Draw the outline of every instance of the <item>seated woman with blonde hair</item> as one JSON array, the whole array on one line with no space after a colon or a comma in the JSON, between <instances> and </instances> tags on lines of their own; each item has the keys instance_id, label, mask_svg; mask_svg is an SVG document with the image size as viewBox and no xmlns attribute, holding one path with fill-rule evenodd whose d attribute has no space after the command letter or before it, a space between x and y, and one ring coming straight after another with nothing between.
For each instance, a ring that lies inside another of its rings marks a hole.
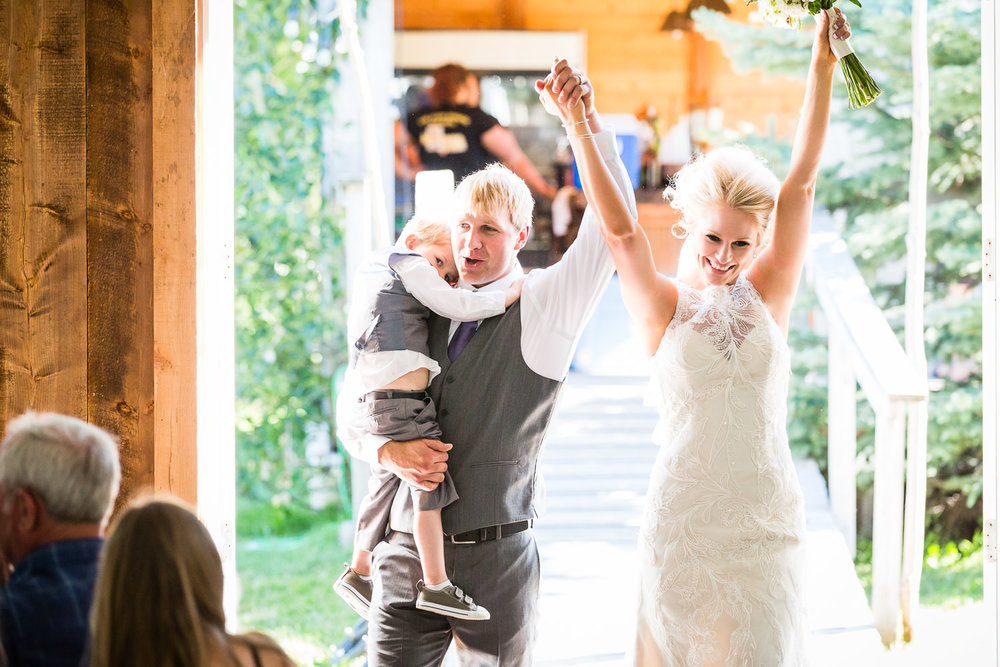
<instances>
[{"instance_id":1,"label":"seated woman with blonde hair","mask_svg":"<svg viewBox=\"0 0 1000 667\"><path fill-rule=\"evenodd\" d=\"M220 556L208 531L191 510L179 501L161 496L136 500L115 520L101 557L91 616L91 666L96 667L121 667L139 665L190 667L283 667L294 664L275 641L259 633L232 635L226 632L223 604L223 572Z\"/></svg>"}]
</instances>

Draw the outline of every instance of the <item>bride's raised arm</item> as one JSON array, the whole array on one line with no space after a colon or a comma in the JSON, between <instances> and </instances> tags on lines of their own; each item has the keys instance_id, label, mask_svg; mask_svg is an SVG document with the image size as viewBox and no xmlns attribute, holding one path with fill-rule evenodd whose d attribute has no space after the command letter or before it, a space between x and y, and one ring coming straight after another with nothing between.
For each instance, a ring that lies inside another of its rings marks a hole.
<instances>
[{"instance_id":1,"label":"bride's raised arm","mask_svg":"<svg viewBox=\"0 0 1000 667\"><path fill-rule=\"evenodd\" d=\"M625 304L633 318L639 325L649 353L654 353L675 310L677 299L677 288L656 270L649 242L638 222L627 206L593 140L603 129L591 95L585 100L568 99L561 92L561 82L571 70L564 59L555 63L551 74L542 82L535 83L545 108L560 117L571 141L583 188L590 206L596 211L603 234L615 263L621 284Z\"/></svg>"},{"instance_id":2,"label":"bride's raised arm","mask_svg":"<svg viewBox=\"0 0 1000 667\"><path fill-rule=\"evenodd\" d=\"M842 40L850 36L850 27L837 8L834 26L830 31L830 19L825 12L820 12L815 36L802 111L796 132L788 175L781 187L776 204L771 242L762 251L750 269L749 276L778 323L785 329L800 277L807 246L818 170L828 127L833 73L838 60L830 47L830 34Z\"/></svg>"}]
</instances>

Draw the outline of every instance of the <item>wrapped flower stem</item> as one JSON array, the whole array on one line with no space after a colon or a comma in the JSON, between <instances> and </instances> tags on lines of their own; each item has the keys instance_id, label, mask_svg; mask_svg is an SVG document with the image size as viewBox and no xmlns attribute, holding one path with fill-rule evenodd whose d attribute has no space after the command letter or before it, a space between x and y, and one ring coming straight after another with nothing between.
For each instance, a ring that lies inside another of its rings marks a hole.
<instances>
[{"instance_id":1,"label":"wrapped flower stem","mask_svg":"<svg viewBox=\"0 0 1000 667\"><path fill-rule=\"evenodd\" d=\"M830 19L830 40L831 48L838 58L847 88L850 109L854 109L866 106L879 96L882 91L857 57L848 40L839 40L834 38L833 23L836 17L833 7L836 0L747 0L747 4L756 3L758 12L764 21L779 27L799 29L801 18L810 14L817 18L820 11L826 11ZM849 0L860 8L860 0Z\"/></svg>"},{"instance_id":2,"label":"wrapped flower stem","mask_svg":"<svg viewBox=\"0 0 1000 667\"><path fill-rule=\"evenodd\" d=\"M857 57L848 40L839 40L833 38L833 22L837 16L832 9L825 9L830 19L830 40L831 48L838 58L843 76L846 84L850 108L855 109L867 106L883 92Z\"/></svg>"}]
</instances>

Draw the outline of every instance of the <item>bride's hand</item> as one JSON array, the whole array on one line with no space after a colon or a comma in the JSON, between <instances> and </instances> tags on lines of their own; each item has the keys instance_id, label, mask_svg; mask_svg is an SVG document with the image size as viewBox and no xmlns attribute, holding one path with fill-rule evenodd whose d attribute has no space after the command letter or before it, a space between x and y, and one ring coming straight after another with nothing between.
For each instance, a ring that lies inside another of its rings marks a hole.
<instances>
[{"instance_id":1,"label":"bride's hand","mask_svg":"<svg viewBox=\"0 0 1000 667\"><path fill-rule=\"evenodd\" d=\"M830 29L830 16L824 11L817 14L817 21L816 36L813 47L813 56L814 60L818 59L834 66L839 61L832 49L830 39L832 34L834 39L847 40L851 35L850 25L839 8L834 7L835 16L832 33Z\"/></svg>"},{"instance_id":2,"label":"bride's hand","mask_svg":"<svg viewBox=\"0 0 1000 667\"><path fill-rule=\"evenodd\" d=\"M566 122L573 117L568 111L575 108L578 103L582 103L583 114L590 115L595 111L593 88L583 71L573 67L564 59L557 58L552 66L552 70L546 78L535 82L535 87L540 96L542 104L548 113L559 116Z\"/></svg>"}]
</instances>

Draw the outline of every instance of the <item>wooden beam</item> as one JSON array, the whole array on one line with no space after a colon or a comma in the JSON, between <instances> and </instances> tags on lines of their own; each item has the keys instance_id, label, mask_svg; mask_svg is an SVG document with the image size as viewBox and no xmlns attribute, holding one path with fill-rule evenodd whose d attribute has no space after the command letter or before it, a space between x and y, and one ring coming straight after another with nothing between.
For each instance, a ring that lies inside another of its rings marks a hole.
<instances>
[{"instance_id":1,"label":"wooden beam","mask_svg":"<svg viewBox=\"0 0 1000 667\"><path fill-rule=\"evenodd\" d=\"M83 6L72 0L41 4L5 0L0 3L0 238L0 393L0 424L30 408L53 410L81 417L86 416L86 298L85 160Z\"/></svg>"},{"instance_id":2,"label":"wooden beam","mask_svg":"<svg viewBox=\"0 0 1000 667\"><path fill-rule=\"evenodd\" d=\"M223 364L217 360L232 353L232 169L217 166L207 197L229 202L226 211L210 210L211 229L198 236L198 193L205 177L196 144L201 95L199 76L204 0L47 0L0 0L0 428L27 408L56 411L87 419L120 437L123 474L121 503L144 487L171 492L194 504L198 501L199 379L198 302L199 249L208 253L209 284L227 270L229 301L210 300L209 308L228 313L229 326L202 349L222 389L212 405L216 435L206 440L215 452L232 427L232 359ZM210 472L232 474L232 443ZM232 113L230 100L228 128L208 128L231 135L227 151L231 155ZM220 68L232 60L231 29L227 54L217 57ZM215 90L232 90L230 83L215 81Z\"/></svg>"},{"instance_id":3,"label":"wooden beam","mask_svg":"<svg viewBox=\"0 0 1000 667\"><path fill-rule=\"evenodd\" d=\"M155 488L178 495L193 504L197 503L198 370L197 347L197 214L198 163L196 120L198 109L198 47L196 27L200 3L193 0L154 3L152 43L153 76L152 97L154 123L152 133L153 199L153 247L156 260L153 270L153 340L156 410L154 429Z\"/></svg>"},{"instance_id":4,"label":"wooden beam","mask_svg":"<svg viewBox=\"0 0 1000 667\"><path fill-rule=\"evenodd\" d=\"M154 476L153 441L152 304L152 159L150 78L151 6L141 1L115 2L88 0L86 10L86 49L87 121L87 241L88 421L119 435L123 482L122 503L137 489L153 485Z\"/></svg>"}]
</instances>

